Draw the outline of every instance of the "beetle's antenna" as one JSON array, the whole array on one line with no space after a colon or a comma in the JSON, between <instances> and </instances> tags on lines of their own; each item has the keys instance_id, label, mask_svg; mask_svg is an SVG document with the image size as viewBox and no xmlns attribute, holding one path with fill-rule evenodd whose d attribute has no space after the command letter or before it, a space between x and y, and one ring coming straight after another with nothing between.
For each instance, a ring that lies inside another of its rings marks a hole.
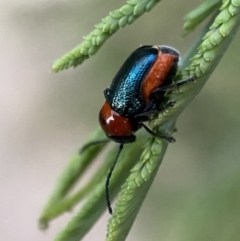
<instances>
[{"instance_id":1,"label":"beetle's antenna","mask_svg":"<svg viewBox=\"0 0 240 241\"><path fill-rule=\"evenodd\" d=\"M119 147L119 149L116 157L115 160L112 165L108 173L105 185L105 189L106 197L107 205L109 213L112 214L112 210L111 205L109 193L109 187L110 179L112 175L112 173L114 169L120 154L123 148L124 144L122 142Z\"/></svg>"},{"instance_id":2,"label":"beetle's antenna","mask_svg":"<svg viewBox=\"0 0 240 241\"><path fill-rule=\"evenodd\" d=\"M109 142L109 139L105 139L103 140L99 140L90 142L81 147L80 151L79 149L79 154L81 154L85 151L90 147L96 145L104 144L105 143Z\"/></svg>"},{"instance_id":3,"label":"beetle's antenna","mask_svg":"<svg viewBox=\"0 0 240 241\"><path fill-rule=\"evenodd\" d=\"M162 138L171 143L174 143L175 141L175 139L171 136L169 136L165 134L159 134L154 132L145 125L142 123L139 124L150 134L155 137L159 137Z\"/></svg>"}]
</instances>

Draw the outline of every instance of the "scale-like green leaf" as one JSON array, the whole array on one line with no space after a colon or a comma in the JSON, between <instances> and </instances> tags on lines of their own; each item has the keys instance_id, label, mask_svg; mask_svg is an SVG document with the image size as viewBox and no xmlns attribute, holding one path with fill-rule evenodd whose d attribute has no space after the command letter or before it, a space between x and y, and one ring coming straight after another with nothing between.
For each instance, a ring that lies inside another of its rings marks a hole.
<instances>
[{"instance_id":1,"label":"scale-like green leaf","mask_svg":"<svg viewBox=\"0 0 240 241\"><path fill-rule=\"evenodd\" d=\"M59 59L54 62L52 66L52 72L58 72L62 70L67 69L71 67L75 67L80 64L86 59L95 54L108 38L112 36L118 29L123 27L128 24L132 24L136 19L146 12L148 12L161 0L129 0L126 4L119 9L113 11L109 13L109 15L105 18L100 23L96 25L94 30L90 34L83 39L86 40L64 55Z\"/></svg>"}]
</instances>

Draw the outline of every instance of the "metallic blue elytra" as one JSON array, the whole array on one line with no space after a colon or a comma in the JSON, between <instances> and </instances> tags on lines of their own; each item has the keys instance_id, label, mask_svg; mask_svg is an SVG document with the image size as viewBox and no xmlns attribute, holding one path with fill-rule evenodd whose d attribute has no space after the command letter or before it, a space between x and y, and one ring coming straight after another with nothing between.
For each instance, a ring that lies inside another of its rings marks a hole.
<instances>
[{"instance_id":1,"label":"metallic blue elytra","mask_svg":"<svg viewBox=\"0 0 240 241\"><path fill-rule=\"evenodd\" d=\"M151 46L144 46L139 48L130 55L118 72L113 80L111 86L104 91L105 96L106 100L110 103L113 110L114 110L122 116L129 117L133 116L139 113L144 110L145 105L143 99L143 97L140 93L141 85L144 78L151 68L158 56L159 51Z\"/></svg>"}]
</instances>

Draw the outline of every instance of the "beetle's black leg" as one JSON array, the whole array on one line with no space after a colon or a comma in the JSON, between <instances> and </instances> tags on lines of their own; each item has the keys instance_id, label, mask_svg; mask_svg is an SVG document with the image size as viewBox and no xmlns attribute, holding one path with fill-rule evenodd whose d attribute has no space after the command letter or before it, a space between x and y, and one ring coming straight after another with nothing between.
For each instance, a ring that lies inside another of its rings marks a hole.
<instances>
[{"instance_id":1,"label":"beetle's black leg","mask_svg":"<svg viewBox=\"0 0 240 241\"><path fill-rule=\"evenodd\" d=\"M143 112L134 116L134 118L138 119L142 121L148 121L150 116L152 116L158 113L159 111L156 109L152 109L154 110L148 110L150 111Z\"/></svg>"},{"instance_id":2,"label":"beetle's black leg","mask_svg":"<svg viewBox=\"0 0 240 241\"><path fill-rule=\"evenodd\" d=\"M172 107L177 103L173 100L172 100L168 102L159 106L158 108L156 107L147 111L145 111L141 113L134 116L134 118L138 118L142 120L142 121L146 121L150 119L148 118L153 115L158 113L159 112Z\"/></svg>"},{"instance_id":3,"label":"beetle's black leg","mask_svg":"<svg viewBox=\"0 0 240 241\"><path fill-rule=\"evenodd\" d=\"M188 83L192 82L196 80L196 77L194 76L192 76L184 80L182 80L179 82L166 86L164 86L154 90L153 93L154 95L158 93L159 92L164 92L174 90L178 87L187 83Z\"/></svg>"},{"instance_id":4,"label":"beetle's black leg","mask_svg":"<svg viewBox=\"0 0 240 241\"><path fill-rule=\"evenodd\" d=\"M175 84L178 86L180 86L184 84L193 82L198 78L195 76L191 76L186 79L180 81Z\"/></svg>"},{"instance_id":5,"label":"beetle's black leg","mask_svg":"<svg viewBox=\"0 0 240 241\"><path fill-rule=\"evenodd\" d=\"M160 105L160 108L159 106L158 111L162 111L169 108L173 107L176 103L176 101L174 100L172 100L164 104Z\"/></svg>"},{"instance_id":6,"label":"beetle's black leg","mask_svg":"<svg viewBox=\"0 0 240 241\"><path fill-rule=\"evenodd\" d=\"M140 127L141 126L150 134L155 137L157 137L162 138L171 143L174 143L176 141L175 138L174 138L171 136L164 134L159 134L154 132L145 125L142 123L140 123Z\"/></svg>"},{"instance_id":7,"label":"beetle's black leg","mask_svg":"<svg viewBox=\"0 0 240 241\"><path fill-rule=\"evenodd\" d=\"M97 145L103 144L108 142L111 140L107 139L103 139L105 140L99 140L90 142L81 147L80 151L79 149L79 154L81 154L87 149L92 146Z\"/></svg>"}]
</instances>

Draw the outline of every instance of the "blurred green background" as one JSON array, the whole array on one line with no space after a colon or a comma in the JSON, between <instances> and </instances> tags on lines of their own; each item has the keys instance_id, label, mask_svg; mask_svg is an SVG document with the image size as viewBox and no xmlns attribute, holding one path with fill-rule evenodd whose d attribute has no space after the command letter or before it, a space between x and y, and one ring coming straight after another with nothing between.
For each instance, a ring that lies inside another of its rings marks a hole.
<instances>
[{"instance_id":1,"label":"blurred green background","mask_svg":"<svg viewBox=\"0 0 240 241\"><path fill-rule=\"evenodd\" d=\"M71 154L79 148L84 140L98 124L97 116L104 99L102 91L108 86L119 67L128 55L141 44L163 44L173 46L183 54L199 34L201 27L184 39L179 38L182 34L183 16L202 1L163 1L150 13L143 16L136 23L117 32L101 49L95 56L76 69L72 69L56 74L51 73L50 66L53 61L82 41L82 37L88 34L96 24L112 10L121 6L125 1L104 1L100 0L86 1L56 1L2 0L0 11L0 44L1 48L0 95L0 131L0 240L49 241L63 228L72 214L67 214L52 223L49 230L43 233L37 229L37 220L44 203L51 191L58 175L66 164ZM240 61L239 32L223 59L202 91L179 118L177 125L178 131L175 135L177 142L169 147L164 161L127 240L136 241L146 240L183 241L215 241L240 240L240 110L240 72L239 65ZM83 240L104 240L108 216L107 212Z\"/></svg>"}]
</instances>

